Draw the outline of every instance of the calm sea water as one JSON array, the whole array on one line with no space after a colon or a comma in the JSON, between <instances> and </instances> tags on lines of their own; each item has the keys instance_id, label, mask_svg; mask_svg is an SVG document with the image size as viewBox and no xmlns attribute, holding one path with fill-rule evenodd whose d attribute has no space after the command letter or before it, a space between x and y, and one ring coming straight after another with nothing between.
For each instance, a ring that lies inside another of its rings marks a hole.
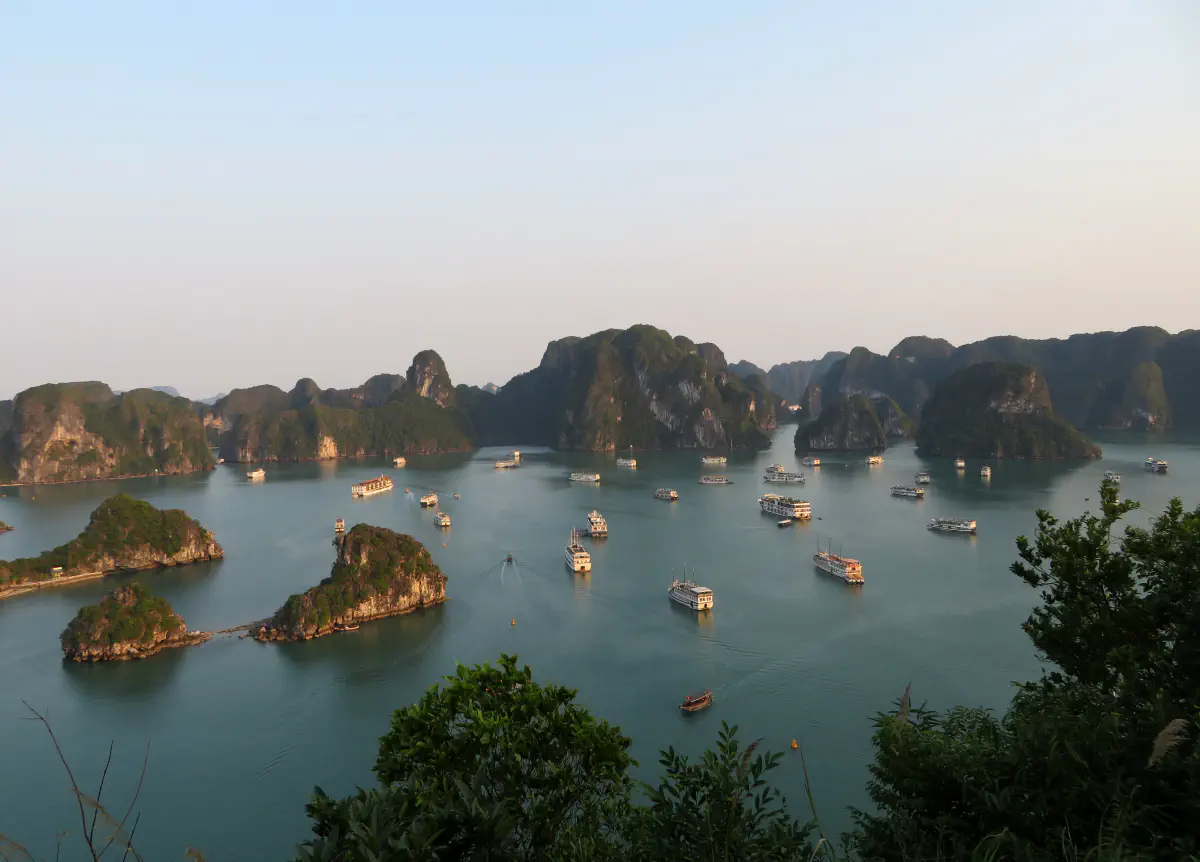
<instances>
[{"instance_id":1,"label":"calm sea water","mask_svg":"<svg viewBox=\"0 0 1200 862\"><path fill-rule=\"evenodd\" d=\"M448 577L449 602L432 611L366 624L357 633L288 646L227 638L129 663L83 666L63 662L57 637L76 610L113 587L114 579L0 602L0 830L51 857L56 832L80 828L67 782L44 730L27 718L22 700L47 714L82 784L94 790L110 740L116 745L105 798L123 812L149 744L137 844L149 858L179 858L192 845L214 859L284 859L309 830L302 809L314 784L340 794L371 783L370 767L393 708L412 702L458 662L475 663L518 652L539 679L578 687L581 702L631 735L642 778L657 776L660 747L699 753L714 740L722 718L786 756L775 777L799 815L808 816L799 758L787 749L793 737L804 746L821 816L834 830L846 826L845 805L864 805L872 714L888 708L911 680L915 701L941 708L957 703L1004 708L1015 681L1035 677L1040 667L1021 626L1037 596L1006 569L1015 557L1013 537L1033 531L1039 506L1070 516L1096 505L1098 482L1107 468L1124 474L1123 494L1146 505L1132 520L1142 524L1174 495L1195 506L1200 490L1200 447L1193 442L1110 438L1102 461L1071 464L1001 462L985 484L974 460L961 475L947 461L921 461L908 446L890 450L882 467L831 457L817 470L799 467L786 426L770 452L735 457L723 471L700 467L696 453L639 454L637 471L618 470L607 457L524 450L521 470L497 472L490 464L503 450L411 459L405 471L374 461L267 466L267 481L250 485L236 464L199 476L14 489L0 500L0 517L18 529L0 537L0 558L31 555L77 535L97 502L119 489L163 507L181 507L212 529L228 555L222 562L137 575L174 605L192 628L219 630L269 615L287 597L326 577L333 558L332 525L337 516L408 532L425 542ZM609 519L610 539L589 543L595 564L590 577L569 574L561 556L568 533L595 506ZM686 562L716 594L716 610L700 618L668 602L670 575ZM810 560L820 535L863 562L866 586L856 590L814 570ZM755 503L765 489L811 499L814 521L782 530ZM405 488L439 490L455 526L441 532ZM967 516L979 520L978 537L932 534L924 526L932 516ZM398 481L392 493L352 502L348 486L385 469ZM760 473L773 460L810 474L805 486L766 485ZM890 485L907 484L921 467L934 477L924 501L890 498ZM715 690L714 708L684 719L676 703L697 687ZM570 469L596 469L604 476L600 486L569 484ZM1172 462L1169 476L1147 475L1140 464L1149 453ZM731 487L701 487L696 481L704 471L729 474ZM682 499L671 505L650 496L658 486L676 487ZM512 552L516 567L499 565Z\"/></svg>"}]
</instances>

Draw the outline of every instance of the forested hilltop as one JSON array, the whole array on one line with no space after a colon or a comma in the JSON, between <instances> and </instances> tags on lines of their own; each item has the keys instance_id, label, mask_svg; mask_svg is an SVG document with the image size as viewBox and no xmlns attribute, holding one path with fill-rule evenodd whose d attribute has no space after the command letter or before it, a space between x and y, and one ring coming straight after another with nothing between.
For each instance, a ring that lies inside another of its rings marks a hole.
<instances>
[{"instance_id":1,"label":"forested hilltop","mask_svg":"<svg viewBox=\"0 0 1200 862\"><path fill-rule=\"evenodd\" d=\"M214 465L200 417L188 400L149 389L137 389L117 394L101 382L47 384L23 391L0 411L0 483L64 482L157 474L177 474L209 469Z\"/></svg>"},{"instance_id":2,"label":"forested hilltop","mask_svg":"<svg viewBox=\"0 0 1200 862\"><path fill-rule=\"evenodd\" d=\"M1041 374L1052 393L1057 416L1079 429L1161 429L1200 430L1200 377L1193 373L1200 365L1200 331L1186 331L1173 335L1158 327L1137 327L1126 331L1077 334L1065 339L1033 340L1004 335L957 347L942 339L915 336L902 340L884 357L859 346L831 366L824 375L810 383L800 402L812 417L820 412L823 401L850 394L885 395L895 400L904 413L919 420L924 406L938 384L962 368L981 362L1006 362L1031 366Z\"/></svg>"},{"instance_id":3,"label":"forested hilltop","mask_svg":"<svg viewBox=\"0 0 1200 862\"><path fill-rule=\"evenodd\" d=\"M714 344L699 344L650 326L640 325L624 330L616 329L550 342L538 367L514 378L495 393L460 385L457 393L480 443L542 444L559 448L601 451L679 448L765 448L771 443L767 433L776 427L781 399L761 384L749 383L730 371L722 351Z\"/></svg>"}]
</instances>

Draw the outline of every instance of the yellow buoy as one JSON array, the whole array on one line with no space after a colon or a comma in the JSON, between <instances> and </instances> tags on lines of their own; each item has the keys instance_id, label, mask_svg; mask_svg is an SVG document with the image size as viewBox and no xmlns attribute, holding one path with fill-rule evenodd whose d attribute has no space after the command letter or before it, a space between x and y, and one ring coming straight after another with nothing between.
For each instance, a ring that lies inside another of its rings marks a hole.
<instances>
[{"instance_id":1,"label":"yellow buoy","mask_svg":"<svg viewBox=\"0 0 1200 862\"><path fill-rule=\"evenodd\" d=\"M511 625L515 627L515 620L514 618L511 622Z\"/></svg>"},{"instance_id":2,"label":"yellow buoy","mask_svg":"<svg viewBox=\"0 0 1200 862\"><path fill-rule=\"evenodd\" d=\"M793 738L791 742L791 748L794 750L799 748L798 744L795 738Z\"/></svg>"}]
</instances>

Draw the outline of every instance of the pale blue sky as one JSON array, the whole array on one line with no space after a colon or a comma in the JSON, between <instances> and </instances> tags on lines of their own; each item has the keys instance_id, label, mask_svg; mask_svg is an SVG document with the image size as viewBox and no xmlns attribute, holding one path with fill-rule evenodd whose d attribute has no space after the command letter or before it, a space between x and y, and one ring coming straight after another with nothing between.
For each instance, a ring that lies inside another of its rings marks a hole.
<instances>
[{"instance_id":1,"label":"pale blue sky","mask_svg":"<svg viewBox=\"0 0 1200 862\"><path fill-rule=\"evenodd\" d=\"M194 397L266 381L287 387L305 375L328 387L357 384L376 371L402 372L418 349L437 348L457 382L502 381L535 365L549 339L644 321L722 346L728 356L768 365L862 344L882 352L909 333L943 336L957 343L1003 333L1041 337L1142 324L1200 328L1200 4L1186 0L1043 2L530 2L478 3L0 2L0 398L42 381L101 378L118 388L167 383Z\"/></svg>"}]
</instances>

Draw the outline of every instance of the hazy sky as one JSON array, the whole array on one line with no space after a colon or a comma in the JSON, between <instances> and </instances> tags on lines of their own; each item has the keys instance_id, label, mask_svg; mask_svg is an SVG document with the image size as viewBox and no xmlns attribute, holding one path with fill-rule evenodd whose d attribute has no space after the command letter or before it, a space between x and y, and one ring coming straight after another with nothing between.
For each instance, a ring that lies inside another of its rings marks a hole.
<instances>
[{"instance_id":1,"label":"hazy sky","mask_svg":"<svg viewBox=\"0 0 1200 862\"><path fill-rule=\"evenodd\" d=\"M766 366L862 344L882 352L909 333L942 336L959 343L1001 333L1040 337L1153 323L1173 330L1200 327L1200 4L1191 0L955 2L622 2L415 3L75 2L0 0L0 398L39 382L99 378L118 388L166 383L195 398L265 381L288 387L305 375L325 386L355 385L377 371L403 372L419 348L438 349L456 382L502 381L537 364L548 339L646 321Z\"/></svg>"}]
</instances>

